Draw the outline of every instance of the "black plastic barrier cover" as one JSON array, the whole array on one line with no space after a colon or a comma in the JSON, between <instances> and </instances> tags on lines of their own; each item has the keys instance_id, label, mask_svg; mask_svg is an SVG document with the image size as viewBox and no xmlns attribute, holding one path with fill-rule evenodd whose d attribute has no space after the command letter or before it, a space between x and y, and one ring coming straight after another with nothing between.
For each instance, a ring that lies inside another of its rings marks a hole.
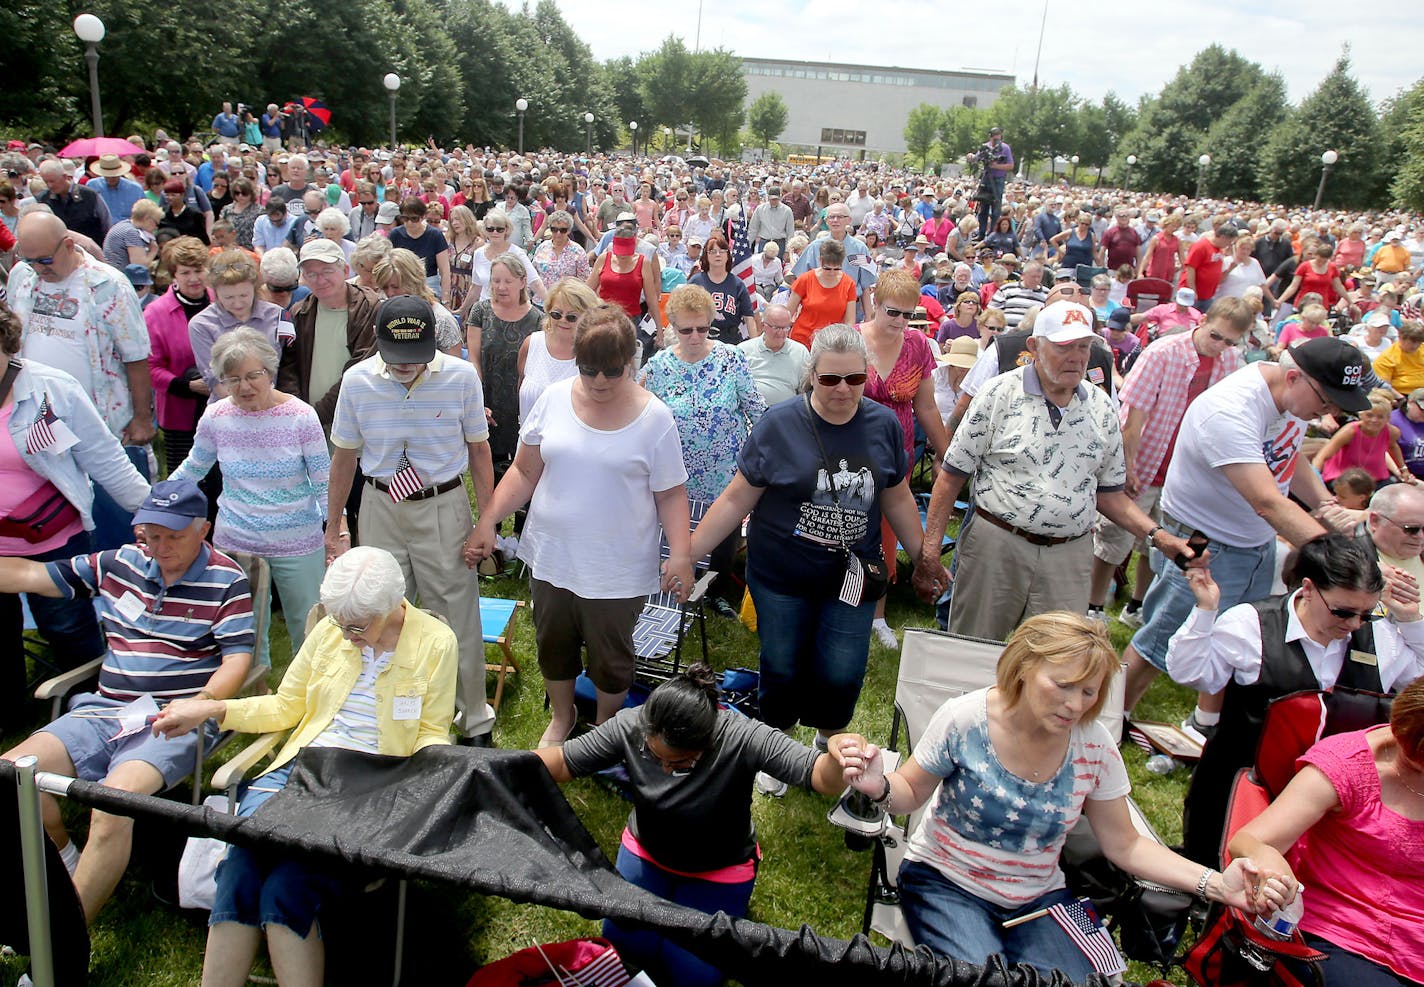
<instances>
[{"instance_id":1,"label":"black plastic barrier cover","mask_svg":"<svg viewBox=\"0 0 1424 987\"><path fill-rule=\"evenodd\" d=\"M935 957L926 949L875 946L861 934L848 941L819 936L807 926L796 932L719 914L711 915L667 902L623 881L587 832L539 760L529 753L436 745L403 760L332 749L304 749L286 788L249 819L110 790L92 783L76 782L69 793L75 800L125 815L160 815L194 835L212 835L240 845L289 848L344 861L390 875L434 880L486 894L657 930L746 984L786 984L801 976L818 985L941 985L945 987L1060 987L1070 982L1057 972L1051 979L1026 966L976 965ZM1088 984L1105 987L1107 980L1093 975Z\"/></svg>"}]
</instances>

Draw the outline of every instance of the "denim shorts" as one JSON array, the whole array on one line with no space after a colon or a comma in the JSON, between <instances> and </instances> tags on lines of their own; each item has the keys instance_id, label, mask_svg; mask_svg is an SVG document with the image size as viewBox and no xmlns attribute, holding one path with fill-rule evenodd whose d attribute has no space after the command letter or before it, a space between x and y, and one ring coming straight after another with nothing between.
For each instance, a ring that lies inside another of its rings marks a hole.
<instances>
[{"instance_id":1,"label":"denim shorts","mask_svg":"<svg viewBox=\"0 0 1424 987\"><path fill-rule=\"evenodd\" d=\"M1143 659L1161 671L1165 671L1169 640L1186 621L1195 605L1195 598L1183 572L1154 548L1151 553L1152 566L1156 575L1143 602L1143 624L1132 638L1132 646ZM1273 539L1262 545L1244 548L1226 545L1214 540L1208 543L1210 573L1220 589L1219 613L1241 603L1258 601L1270 595L1273 582L1276 543ZM1185 539L1191 532L1182 530L1164 518L1164 526Z\"/></svg>"},{"instance_id":2,"label":"denim shorts","mask_svg":"<svg viewBox=\"0 0 1424 987\"><path fill-rule=\"evenodd\" d=\"M120 728L114 712L128 703L92 693L84 693L75 697L68 713L40 729L59 738L75 767L76 777L86 781L102 781L119 765L129 761L140 761L151 765L162 775L164 788L171 787L194 771L197 753L193 733L173 738L155 737L148 728L118 740L112 739ZM205 724L205 744L211 741L211 728Z\"/></svg>"}]
</instances>

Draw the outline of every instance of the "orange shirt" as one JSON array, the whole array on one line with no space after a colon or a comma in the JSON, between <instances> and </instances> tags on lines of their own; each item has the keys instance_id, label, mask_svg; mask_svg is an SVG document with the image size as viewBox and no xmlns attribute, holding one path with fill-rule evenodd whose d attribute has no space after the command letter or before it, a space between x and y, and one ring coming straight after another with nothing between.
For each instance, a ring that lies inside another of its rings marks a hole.
<instances>
[{"instance_id":1,"label":"orange shirt","mask_svg":"<svg viewBox=\"0 0 1424 987\"><path fill-rule=\"evenodd\" d=\"M842 272L839 282L832 288L826 289L818 280L815 269L804 273L793 283L792 290L801 300L801 305L789 336L809 348L815 333L826 326L846 321L846 309L857 297L854 279Z\"/></svg>"}]
</instances>

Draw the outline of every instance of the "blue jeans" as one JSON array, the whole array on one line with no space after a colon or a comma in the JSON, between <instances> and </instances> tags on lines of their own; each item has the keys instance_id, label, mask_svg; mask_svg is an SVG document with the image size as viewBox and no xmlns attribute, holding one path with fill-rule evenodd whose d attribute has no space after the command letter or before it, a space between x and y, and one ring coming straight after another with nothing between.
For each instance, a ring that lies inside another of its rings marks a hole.
<instances>
[{"instance_id":1,"label":"blue jeans","mask_svg":"<svg viewBox=\"0 0 1424 987\"><path fill-rule=\"evenodd\" d=\"M732 917L745 917L755 880L732 884L715 883L673 874L619 846L616 866L619 874L632 884L669 901L712 914L721 911ZM665 939L656 932L645 929L624 929L608 919L603 925L603 936L614 944L623 958L634 965L647 968L654 982L682 987L715 987L723 982L723 975L717 968Z\"/></svg>"},{"instance_id":2,"label":"blue jeans","mask_svg":"<svg viewBox=\"0 0 1424 987\"><path fill-rule=\"evenodd\" d=\"M1154 548L1150 556L1156 576L1143 602L1143 624L1132 638L1132 646L1143 659L1158 669L1165 672L1169 640L1186 620L1195 604L1195 598L1183 572ZM1245 548L1229 546L1214 540L1208 542L1210 573L1220 588L1219 613L1241 603L1254 602L1270 595L1274 574L1275 543L1273 539L1262 545ZM1190 533L1167 523L1168 528L1185 539Z\"/></svg>"},{"instance_id":3,"label":"blue jeans","mask_svg":"<svg viewBox=\"0 0 1424 987\"><path fill-rule=\"evenodd\" d=\"M1028 963L1045 973L1058 968L1074 982L1080 984L1093 969L1087 958L1050 915L1041 916L1009 929L1002 929L1002 922L1055 904L1075 901L1075 896L1065 889L1050 892L1018 907L1002 908L963 890L927 864L905 860L898 875L902 911L916 944L927 946L936 953L980 965L991 955L1002 954L1008 963Z\"/></svg>"},{"instance_id":4,"label":"blue jeans","mask_svg":"<svg viewBox=\"0 0 1424 987\"><path fill-rule=\"evenodd\" d=\"M93 551L106 551L134 541L132 517L134 512L125 510L113 499L101 485L95 483L92 514L95 525L93 536ZM149 446L124 446L124 451L137 470L147 480L153 480L149 457L151 453Z\"/></svg>"},{"instance_id":5,"label":"blue jeans","mask_svg":"<svg viewBox=\"0 0 1424 987\"><path fill-rule=\"evenodd\" d=\"M812 599L779 593L767 588L749 569L746 580L757 611L760 642L760 710L764 721L781 730L800 723L829 732L847 726L853 714L866 672L874 601L851 607L833 597Z\"/></svg>"}]
</instances>

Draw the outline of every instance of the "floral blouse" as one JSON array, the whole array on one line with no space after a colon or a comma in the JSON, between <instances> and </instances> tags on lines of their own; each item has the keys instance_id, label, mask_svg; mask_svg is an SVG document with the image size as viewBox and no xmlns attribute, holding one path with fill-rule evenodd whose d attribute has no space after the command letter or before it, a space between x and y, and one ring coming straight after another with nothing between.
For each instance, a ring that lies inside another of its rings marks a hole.
<instances>
[{"instance_id":1,"label":"floral blouse","mask_svg":"<svg viewBox=\"0 0 1424 987\"><path fill-rule=\"evenodd\" d=\"M688 479L687 490L689 499L711 502L727 487L735 471L737 456L750 429L762 416L767 406L754 385L746 359L737 347L715 341L708 356L696 363L686 363L670 349L660 351L644 366L638 381L670 408L677 422Z\"/></svg>"},{"instance_id":2,"label":"floral blouse","mask_svg":"<svg viewBox=\"0 0 1424 987\"><path fill-rule=\"evenodd\" d=\"M591 270L586 251L576 243L571 240L567 242L562 252L556 254L551 240L543 240L535 250L532 259L542 281L551 288L562 277L573 277L582 281L587 279Z\"/></svg>"}]
</instances>

